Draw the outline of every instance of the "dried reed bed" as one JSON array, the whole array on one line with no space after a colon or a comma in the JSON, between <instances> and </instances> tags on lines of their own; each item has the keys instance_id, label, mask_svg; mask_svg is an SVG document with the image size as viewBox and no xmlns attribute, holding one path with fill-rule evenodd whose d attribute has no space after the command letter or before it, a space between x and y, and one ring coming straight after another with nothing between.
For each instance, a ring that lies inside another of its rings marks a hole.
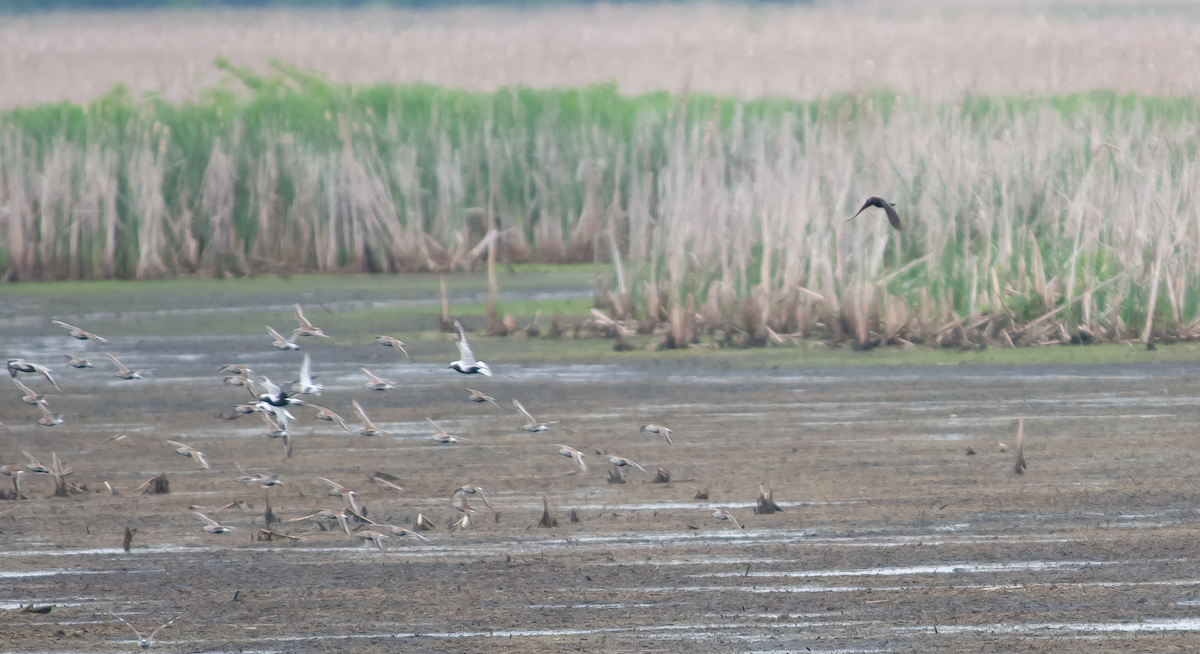
<instances>
[{"instance_id":1,"label":"dried reed bed","mask_svg":"<svg viewBox=\"0 0 1200 654\"><path fill-rule=\"evenodd\" d=\"M629 99L604 86L569 91L511 89L484 95L425 86L353 88L329 85L289 68L270 79L227 66L253 93L176 106L115 93L85 106L51 106L6 114L0 144L0 263L17 280L279 272L448 271L473 267L486 255L503 260L612 260L618 264L603 301L613 318L669 323L668 343L683 348L705 328L738 343L784 342L817 332L864 346L920 340L967 348L990 342L1032 344L1140 337L1190 338L1200 334L1200 207L1194 135L1198 106L1190 100L1142 99L1101 93L1057 99L931 103L878 93L805 103L652 95ZM847 222L863 197L878 194L896 201L906 228L898 234L872 214Z\"/></svg>"},{"instance_id":2,"label":"dried reed bed","mask_svg":"<svg viewBox=\"0 0 1200 654\"><path fill-rule=\"evenodd\" d=\"M774 96L801 99L884 86L931 100L950 99L962 94L1007 95L1028 92L1060 94L1102 89L1158 95L1195 94L1200 76L1195 63L1200 53L1200 11L1186 3L1157 3L1149 10L1130 2L1090 3L1079 8L1066 3L957 3L910 2L806 7L720 5L605 6L512 10L498 8L419 11L228 11L83 13L6 17L0 28L0 108L58 101L91 101L117 83L126 83L136 92L157 91L173 102L195 99L218 79L210 65L218 55L262 69L271 57L327 72L334 81L358 84L423 82L486 91L519 84L540 88L570 87L614 80L625 94L689 90L744 98Z\"/></svg>"}]
</instances>

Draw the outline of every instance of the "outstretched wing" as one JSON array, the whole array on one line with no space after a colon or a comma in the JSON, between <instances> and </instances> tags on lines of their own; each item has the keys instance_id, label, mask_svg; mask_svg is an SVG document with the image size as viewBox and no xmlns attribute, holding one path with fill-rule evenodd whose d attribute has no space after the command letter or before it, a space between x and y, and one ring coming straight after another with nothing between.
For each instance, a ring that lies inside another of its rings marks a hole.
<instances>
[{"instance_id":1,"label":"outstretched wing","mask_svg":"<svg viewBox=\"0 0 1200 654\"><path fill-rule=\"evenodd\" d=\"M884 202L883 207L890 223L896 230L901 231L901 223L897 212L892 204L888 202Z\"/></svg>"},{"instance_id":2,"label":"outstretched wing","mask_svg":"<svg viewBox=\"0 0 1200 654\"><path fill-rule=\"evenodd\" d=\"M297 303L295 306L295 317L300 327L312 329L313 325L307 320L300 305Z\"/></svg>"},{"instance_id":3,"label":"outstretched wing","mask_svg":"<svg viewBox=\"0 0 1200 654\"><path fill-rule=\"evenodd\" d=\"M111 616L112 615L130 627L130 629L134 631L139 641L142 639L142 634L132 624L127 621L122 617L110 611Z\"/></svg>"},{"instance_id":4,"label":"outstretched wing","mask_svg":"<svg viewBox=\"0 0 1200 654\"><path fill-rule=\"evenodd\" d=\"M153 631L147 639L152 645L158 633L172 624L177 620L181 618L185 614L181 614L169 620L165 623Z\"/></svg>"},{"instance_id":5,"label":"outstretched wing","mask_svg":"<svg viewBox=\"0 0 1200 654\"><path fill-rule=\"evenodd\" d=\"M267 377L263 375L261 383L263 390L268 394L272 396L278 396L280 393L280 388Z\"/></svg>"},{"instance_id":6,"label":"outstretched wing","mask_svg":"<svg viewBox=\"0 0 1200 654\"><path fill-rule=\"evenodd\" d=\"M310 355L306 353L304 357L300 371L300 381L301 385L307 388L312 386L311 369L311 362Z\"/></svg>"},{"instance_id":7,"label":"outstretched wing","mask_svg":"<svg viewBox=\"0 0 1200 654\"><path fill-rule=\"evenodd\" d=\"M356 400L352 400L352 403L355 409L359 416L365 423L369 423L369 419L360 404Z\"/></svg>"},{"instance_id":8,"label":"outstretched wing","mask_svg":"<svg viewBox=\"0 0 1200 654\"><path fill-rule=\"evenodd\" d=\"M469 366L475 363L476 361L469 345L465 330L460 320L456 319L454 324L457 336L456 344L460 352L460 359L462 363Z\"/></svg>"},{"instance_id":9,"label":"outstretched wing","mask_svg":"<svg viewBox=\"0 0 1200 654\"><path fill-rule=\"evenodd\" d=\"M514 398L512 401L514 406L523 414L530 423L535 423L537 422L534 418L519 401Z\"/></svg>"},{"instance_id":10,"label":"outstretched wing","mask_svg":"<svg viewBox=\"0 0 1200 654\"><path fill-rule=\"evenodd\" d=\"M196 511L192 512L199 517L213 526L219 527L220 525L218 522L210 518L203 513Z\"/></svg>"}]
</instances>

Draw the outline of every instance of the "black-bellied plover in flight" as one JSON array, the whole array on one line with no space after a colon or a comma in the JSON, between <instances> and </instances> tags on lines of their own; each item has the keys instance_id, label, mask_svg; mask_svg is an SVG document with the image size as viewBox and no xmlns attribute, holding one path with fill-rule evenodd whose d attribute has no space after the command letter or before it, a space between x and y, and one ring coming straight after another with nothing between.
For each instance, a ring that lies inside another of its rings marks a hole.
<instances>
[{"instance_id":1,"label":"black-bellied plover in flight","mask_svg":"<svg viewBox=\"0 0 1200 654\"><path fill-rule=\"evenodd\" d=\"M72 337L79 340L90 340L102 343L108 343L107 339L101 337L95 334L58 320L52 320L52 323L69 331Z\"/></svg>"},{"instance_id":2,"label":"black-bellied plover in flight","mask_svg":"<svg viewBox=\"0 0 1200 654\"><path fill-rule=\"evenodd\" d=\"M460 359L451 363L449 367L463 374L482 374L491 378L492 372L486 363L476 360L467 339L466 333L461 321L456 319L454 323L457 335L455 342L460 352Z\"/></svg>"},{"instance_id":3,"label":"black-bellied plover in flight","mask_svg":"<svg viewBox=\"0 0 1200 654\"><path fill-rule=\"evenodd\" d=\"M648 424L641 427L639 431L639 435L643 431L656 434L661 434L672 448L674 448L673 442L671 436L672 430L662 425Z\"/></svg>"},{"instance_id":4,"label":"black-bellied plover in flight","mask_svg":"<svg viewBox=\"0 0 1200 654\"><path fill-rule=\"evenodd\" d=\"M299 350L300 346L282 335L271 327L266 325L266 329L268 333L272 338L272 345L278 349L283 350Z\"/></svg>"},{"instance_id":5,"label":"black-bellied plover in flight","mask_svg":"<svg viewBox=\"0 0 1200 654\"><path fill-rule=\"evenodd\" d=\"M169 620L157 628L146 637L130 623L119 615L109 612L115 617L120 620L132 629L135 633L138 639L139 646L143 649L149 649L155 642L158 633L180 619L183 615L182 613Z\"/></svg>"},{"instance_id":6,"label":"black-bellied plover in flight","mask_svg":"<svg viewBox=\"0 0 1200 654\"><path fill-rule=\"evenodd\" d=\"M376 342L385 346L392 347L396 349L406 357L411 358L405 348L405 343L391 336L383 335L377 335Z\"/></svg>"},{"instance_id":7,"label":"black-bellied plover in flight","mask_svg":"<svg viewBox=\"0 0 1200 654\"><path fill-rule=\"evenodd\" d=\"M582 472L587 472L587 467L584 461L585 453L566 445L556 444L554 446L559 448L559 454L566 457L574 459L574 460L580 468Z\"/></svg>"},{"instance_id":8,"label":"black-bellied plover in flight","mask_svg":"<svg viewBox=\"0 0 1200 654\"><path fill-rule=\"evenodd\" d=\"M901 222L893 204L879 197L873 196L868 198L855 215L850 218L850 221L869 207L876 207L884 210L891 225L897 230L901 230Z\"/></svg>"},{"instance_id":9,"label":"black-bellied plover in flight","mask_svg":"<svg viewBox=\"0 0 1200 654\"><path fill-rule=\"evenodd\" d=\"M261 392L258 396L259 400L274 407L284 407L288 405L301 405L305 402L298 398L292 397L297 393L285 391L271 381L269 377L263 376L261 382ZM254 392L255 388L252 385L251 392Z\"/></svg>"},{"instance_id":10,"label":"black-bellied plover in flight","mask_svg":"<svg viewBox=\"0 0 1200 654\"><path fill-rule=\"evenodd\" d=\"M315 336L329 338L321 329L316 327L306 318L300 305L297 303L295 306L295 317L299 325L293 332L292 336L293 340L297 335L302 336Z\"/></svg>"}]
</instances>

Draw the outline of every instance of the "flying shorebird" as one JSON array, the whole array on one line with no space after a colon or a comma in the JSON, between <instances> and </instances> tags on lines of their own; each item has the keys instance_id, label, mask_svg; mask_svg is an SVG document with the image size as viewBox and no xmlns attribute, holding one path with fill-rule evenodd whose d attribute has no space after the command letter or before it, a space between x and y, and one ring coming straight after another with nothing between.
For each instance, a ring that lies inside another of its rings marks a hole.
<instances>
[{"instance_id":1,"label":"flying shorebird","mask_svg":"<svg viewBox=\"0 0 1200 654\"><path fill-rule=\"evenodd\" d=\"M303 400L293 397L297 393L285 391L271 381L269 377L263 376L261 383L263 392L258 394L258 399L274 407L284 407L288 405L300 405L305 404ZM254 386L250 386L252 394L254 391Z\"/></svg>"},{"instance_id":2,"label":"flying shorebird","mask_svg":"<svg viewBox=\"0 0 1200 654\"><path fill-rule=\"evenodd\" d=\"M653 424L648 424L643 426L639 430L639 434L644 431L646 432L663 435L670 446L675 449L670 434L674 431L664 426Z\"/></svg>"},{"instance_id":3,"label":"flying shorebird","mask_svg":"<svg viewBox=\"0 0 1200 654\"><path fill-rule=\"evenodd\" d=\"M292 341L284 337L278 332L268 325L266 328L268 334L273 338L272 345L278 349L283 350L299 350L300 346Z\"/></svg>"},{"instance_id":4,"label":"flying shorebird","mask_svg":"<svg viewBox=\"0 0 1200 654\"><path fill-rule=\"evenodd\" d=\"M377 473L370 479L385 489L403 493L404 489L391 480L398 480L398 478L390 475L386 475L392 479L384 478L382 475L387 473Z\"/></svg>"},{"instance_id":5,"label":"flying shorebird","mask_svg":"<svg viewBox=\"0 0 1200 654\"><path fill-rule=\"evenodd\" d=\"M491 378L492 372L486 363L476 360L469 345L465 330L460 320L456 319L454 324L457 335L455 342L460 352L460 359L451 363L448 367L464 374L482 374Z\"/></svg>"},{"instance_id":6,"label":"flying shorebird","mask_svg":"<svg viewBox=\"0 0 1200 654\"><path fill-rule=\"evenodd\" d=\"M439 443L448 444L456 443L460 440L470 440L468 438L451 435L439 426L431 419L427 417L427 421L433 426L437 433L429 438Z\"/></svg>"},{"instance_id":7,"label":"flying shorebird","mask_svg":"<svg viewBox=\"0 0 1200 654\"><path fill-rule=\"evenodd\" d=\"M1016 455L1015 470L1016 474L1022 475L1026 473L1027 468L1023 453L1023 418L1019 418L1016 448Z\"/></svg>"},{"instance_id":8,"label":"flying shorebird","mask_svg":"<svg viewBox=\"0 0 1200 654\"><path fill-rule=\"evenodd\" d=\"M339 497L344 497L352 491L339 483L327 478L319 477L318 479L327 484L330 488L328 495Z\"/></svg>"},{"instance_id":9,"label":"flying shorebird","mask_svg":"<svg viewBox=\"0 0 1200 654\"><path fill-rule=\"evenodd\" d=\"M240 376L247 377L253 370L242 364L226 364L217 372L224 373L228 373Z\"/></svg>"},{"instance_id":10,"label":"flying shorebird","mask_svg":"<svg viewBox=\"0 0 1200 654\"><path fill-rule=\"evenodd\" d=\"M381 379L364 367L359 369L368 377L368 381L363 385L369 389L379 391L394 389L394 385Z\"/></svg>"},{"instance_id":11,"label":"flying shorebird","mask_svg":"<svg viewBox=\"0 0 1200 654\"><path fill-rule=\"evenodd\" d=\"M451 525L448 530L452 532L458 528L464 528L474 527L474 522L471 516L475 511L469 504L468 499L465 494L456 494L458 499L454 506L455 510L464 514L463 517Z\"/></svg>"},{"instance_id":12,"label":"flying shorebird","mask_svg":"<svg viewBox=\"0 0 1200 654\"><path fill-rule=\"evenodd\" d=\"M498 404L494 398L479 391L474 389L467 388L471 395L466 400L477 403L490 402L498 408L500 408Z\"/></svg>"},{"instance_id":13,"label":"flying shorebird","mask_svg":"<svg viewBox=\"0 0 1200 654\"><path fill-rule=\"evenodd\" d=\"M210 518L206 515L198 511L193 511L193 513L208 523L208 524L203 527L204 531L211 534L230 533L232 532L234 528L220 525L218 522Z\"/></svg>"},{"instance_id":14,"label":"flying shorebird","mask_svg":"<svg viewBox=\"0 0 1200 654\"><path fill-rule=\"evenodd\" d=\"M312 404L307 405L318 410L318 413L315 419L338 423L347 433L354 434L342 417L338 414L327 408Z\"/></svg>"},{"instance_id":15,"label":"flying shorebird","mask_svg":"<svg viewBox=\"0 0 1200 654\"><path fill-rule=\"evenodd\" d=\"M461 494L464 495L478 495L484 503L489 509L492 508L489 503L484 494L484 489L476 485L469 484L461 487L454 492L451 497L452 501L455 501L455 497Z\"/></svg>"},{"instance_id":16,"label":"flying shorebird","mask_svg":"<svg viewBox=\"0 0 1200 654\"><path fill-rule=\"evenodd\" d=\"M95 367L94 363L84 358L69 354L63 354L68 360L68 365L74 368L80 369L87 368L93 368Z\"/></svg>"},{"instance_id":17,"label":"flying shorebird","mask_svg":"<svg viewBox=\"0 0 1200 654\"><path fill-rule=\"evenodd\" d=\"M141 372L145 372L147 370L132 370L120 362L115 356L110 353L107 355L117 368L116 377L127 380L142 379Z\"/></svg>"},{"instance_id":18,"label":"flying shorebird","mask_svg":"<svg viewBox=\"0 0 1200 654\"><path fill-rule=\"evenodd\" d=\"M259 473L253 476L242 468L239 463L235 462L235 466L243 476L237 477L236 481L244 483L252 483L257 482L261 484L264 489L272 486L283 485L283 481L279 479L279 475L275 474L271 475L264 473Z\"/></svg>"},{"instance_id":19,"label":"flying shorebird","mask_svg":"<svg viewBox=\"0 0 1200 654\"><path fill-rule=\"evenodd\" d=\"M850 220L858 215L868 207L875 207L884 209L890 223L897 231L901 230L901 222L893 204L879 197L873 196L868 198L859 210Z\"/></svg>"},{"instance_id":20,"label":"flying shorebird","mask_svg":"<svg viewBox=\"0 0 1200 654\"><path fill-rule=\"evenodd\" d=\"M379 532L371 530L364 530L357 533L357 537L364 542L369 549L373 541L376 544L380 553L385 553L384 541L388 539L388 536Z\"/></svg>"},{"instance_id":21,"label":"flying shorebird","mask_svg":"<svg viewBox=\"0 0 1200 654\"><path fill-rule=\"evenodd\" d=\"M171 440L165 441L176 448L177 453L183 456L196 459L201 466L206 469L211 469L203 453L191 446L183 443Z\"/></svg>"},{"instance_id":22,"label":"flying shorebird","mask_svg":"<svg viewBox=\"0 0 1200 654\"><path fill-rule=\"evenodd\" d=\"M384 430L378 429L370 420L361 406L356 400L351 400L356 411L364 423L362 428L355 433L365 436L377 436L389 433Z\"/></svg>"},{"instance_id":23,"label":"flying shorebird","mask_svg":"<svg viewBox=\"0 0 1200 654\"><path fill-rule=\"evenodd\" d=\"M26 456L29 461L27 469L34 473L45 474L54 474L52 470L42 464L32 455L23 449L22 453Z\"/></svg>"},{"instance_id":24,"label":"flying shorebird","mask_svg":"<svg viewBox=\"0 0 1200 654\"><path fill-rule=\"evenodd\" d=\"M377 335L376 342L385 346L396 348L398 350L411 360L411 356L407 352L405 348L405 343L391 336L383 335Z\"/></svg>"},{"instance_id":25,"label":"flying shorebird","mask_svg":"<svg viewBox=\"0 0 1200 654\"><path fill-rule=\"evenodd\" d=\"M245 365L239 364L227 364L218 371L224 373L231 373L230 376L223 377L223 383L228 385L239 386L244 386L250 381L249 374L253 371Z\"/></svg>"},{"instance_id":26,"label":"flying shorebird","mask_svg":"<svg viewBox=\"0 0 1200 654\"><path fill-rule=\"evenodd\" d=\"M316 327L305 317L301 306L297 303L295 306L295 317L299 325L293 332L292 336L293 340L297 335L302 336L315 336L328 338L328 336L322 332L322 330Z\"/></svg>"},{"instance_id":27,"label":"flying shorebird","mask_svg":"<svg viewBox=\"0 0 1200 654\"><path fill-rule=\"evenodd\" d=\"M182 613L171 619L154 630L149 636L145 636L130 623L119 615L109 612L114 616L130 627L135 633L138 639L138 643L142 649L148 649L152 647L159 632L168 627L184 615Z\"/></svg>"},{"instance_id":28,"label":"flying shorebird","mask_svg":"<svg viewBox=\"0 0 1200 654\"><path fill-rule=\"evenodd\" d=\"M526 419L527 423L521 428L526 431L532 433L548 431L547 424L553 424L558 421L552 421L548 423L538 422L517 399L512 399L513 404Z\"/></svg>"},{"instance_id":29,"label":"flying shorebird","mask_svg":"<svg viewBox=\"0 0 1200 654\"><path fill-rule=\"evenodd\" d=\"M107 339L101 337L92 333L58 320L51 320L52 323L68 330L73 338L80 340L92 340L101 343L108 343Z\"/></svg>"},{"instance_id":30,"label":"flying shorebird","mask_svg":"<svg viewBox=\"0 0 1200 654\"><path fill-rule=\"evenodd\" d=\"M310 355L306 353L301 366L297 392L300 394L307 394L322 395L324 388L323 384L315 384L311 372L311 362Z\"/></svg>"},{"instance_id":31,"label":"flying shorebird","mask_svg":"<svg viewBox=\"0 0 1200 654\"><path fill-rule=\"evenodd\" d=\"M38 421L40 425L50 427L64 423L63 414L55 414L51 412L44 398L37 403L41 411L42 416Z\"/></svg>"},{"instance_id":32,"label":"flying shorebird","mask_svg":"<svg viewBox=\"0 0 1200 654\"><path fill-rule=\"evenodd\" d=\"M393 536L414 536L422 540L428 540L427 538L414 531L390 525L379 525L389 527Z\"/></svg>"},{"instance_id":33,"label":"flying shorebird","mask_svg":"<svg viewBox=\"0 0 1200 654\"><path fill-rule=\"evenodd\" d=\"M267 429L262 434L272 439L283 438L285 457L290 458L292 450L292 436L285 426L281 425L272 415L274 415L286 421L285 416L291 415L283 409L275 409L273 413L263 412L263 419Z\"/></svg>"},{"instance_id":34,"label":"flying shorebird","mask_svg":"<svg viewBox=\"0 0 1200 654\"><path fill-rule=\"evenodd\" d=\"M21 476L25 474L25 471L15 466L7 465L0 465L0 475L11 477L13 478L14 488L17 498L21 498L20 483Z\"/></svg>"},{"instance_id":35,"label":"flying shorebird","mask_svg":"<svg viewBox=\"0 0 1200 654\"><path fill-rule=\"evenodd\" d=\"M16 378L19 372L36 374L40 375L53 385L57 390L61 391L61 389L52 377L50 369L42 365L27 361L24 359L15 359L7 361L7 368L11 377Z\"/></svg>"},{"instance_id":36,"label":"flying shorebird","mask_svg":"<svg viewBox=\"0 0 1200 654\"><path fill-rule=\"evenodd\" d=\"M44 395L40 395L26 386L16 378L12 378L15 384L24 394L22 401L31 406L35 406L39 404L44 397Z\"/></svg>"},{"instance_id":37,"label":"flying shorebird","mask_svg":"<svg viewBox=\"0 0 1200 654\"><path fill-rule=\"evenodd\" d=\"M558 444L553 445L560 448L559 453L561 455L569 458L573 458L581 469L582 472L587 472L587 467L584 461L585 454L577 449L564 445Z\"/></svg>"},{"instance_id":38,"label":"flying shorebird","mask_svg":"<svg viewBox=\"0 0 1200 654\"><path fill-rule=\"evenodd\" d=\"M239 405L235 406L235 411L246 413L258 412L262 413L266 417L271 419L266 422L269 429L269 434L274 438L282 437L283 433L275 433L289 430L290 422L296 418L284 407L277 407L263 401L252 404L251 409L237 408L245 405Z\"/></svg>"},{"instance_id":39,"label":"flying shorebird","mask_svg":"<svg viewBox=\"0 0 1200 654\"><path fill-rule=\"evenodd\" d=\"M646 472L644 468L635 462L626 458L617 456L612 456L610 459L610 463L614 466L619 468L622 467L631 466L635 467L641 471Z\"/></svg>"},{"instance_id":40,"label":"flying shorebird","mask_svg":"<svg viewBox=\"0 0 1200 654\"><path fill-rule=\"evenodd\" d=\"M321 518L331 520L336 520L337 514L330 510L326 509L322 509L322 510L310 515L286 520L286 522L297 522L312 519Z\"/></svg>"},{"instance_id":41,"label":"flying shorebird","mask_svg":"<svg viewBox=\"0 0 1200 654\"><path fill-rule=\"evenodd\" d=\"M743 529L731 513L725 510L718 509L713 511L712 516L718 520L723 521L731 521L739 530Z\"/></svg>"}]
</instances>

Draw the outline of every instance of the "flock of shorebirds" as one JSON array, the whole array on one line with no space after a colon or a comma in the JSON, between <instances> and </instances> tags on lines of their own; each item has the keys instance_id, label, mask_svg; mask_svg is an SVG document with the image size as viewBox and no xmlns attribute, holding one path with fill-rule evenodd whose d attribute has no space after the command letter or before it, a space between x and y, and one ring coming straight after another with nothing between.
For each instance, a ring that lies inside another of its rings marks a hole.
<instances>
[{"instance_id":1,"label":"flock of shorebirds","mask_svg":"<svg viewBox=\"0 0 1200 654\"><path fill-rule=\"evenodd\" d=\"M222 385L246 388L249 398L221 416L230 420L257 413L265 424L264 436L282 441L285 458L292 456L294 440L291 428L296 418L289 409L304 407L317 411L312 418L333 423L350 435L369 437L389 434L373 422L357 399L350 400L361 426L353 425L332 409L307 400L300 396L321 396L325 389L313 373L311 356L304 353L297 380L278 385L265 375L253 379L253 369L235 362L221 367ZM326 510L294 520L323 519L340 524L347 536L384 551L384 542L394 536L412 536L425 539L419 532L432 524L420 514L413 530L372 521L358 503L356 492L322 476L320 480L329 487L329 495L343 498L341 510ZM47 398L22 382L21 375L38 376L61 391L50 367L23 359L8 360L7 368L25 403L38 407L43 416L37 422L48 428L64 423L63 414L51 411ZM269 325L265 327L274 347L286 351L301 349L296 341L302 337L329 337L306 317L301 306L296 303L294 315L298 325L287 338ZM449 364L448 368L465 375L493 376L488 364L475 358L462 322L454 321L459 358ZM456 489L450 498L453 508L463 515L450 529L473 527L474 498L491 508L483 488L472 484ZM21 496L21 477L27 472L51 475L60 481L69 471L61 468L56 457L52 466L42 465L34 455L22 450L29 462L24 469L14 465L0 465L0 474L12 478L16 498ZM547 432L556 421L541 421L534 417L518 399L510 400L525 422L520 429L530 433ZM613 455L608 458L610 479L623 482L626 468L647 472L646 468L629 458ZM212 469L207 455L192 445L176 440L164 441L180 455L192 459L204 469ZM249 474L236 461L239 482L260 484L264 489L285 483L277 475ZM567 444L553 444L559 454L572 460L581 472L587 473L586 453ZM449 433L430 418L426 418L434 433L428 438L440 444L453 444L470 439ZM73 338L104 344L107 338L55 319L54 324L67 330ZM203 531L212 534L232 533L234 527L223 525L198 509L194 513L203 523ZM363 367L364 388L375 391L391 390L396 386ZM116 377L127 380L142 379L146 369L130 369L109 353ZM673 430L663 425L645 424L638 431L662 436L666 444L674 450ZM467 388L467 401L501 406L495 398L479 390ZM404 343L392 336L380 335L375 341L408 356ZM97 365L81 356L65 355L73 368L93 368ZM377 476L372 480L387 490L401 491L395 480ZM723 509L714 510L712 517L740 526L735 517ZM123 434L109 440L124 439Z\"/></svg>"},{"instance_id":2,"label":"flock of shorebirds","mask_svg":"<svg viewBox=\"0 0 1200 654\"><path fill-rule=\"evenodd\" d=\"M222 366L223 385L246 388L249 398L221 416L230 420L258 413L266 427L262 435L282 440L285 457L291 457L294 448L291 426L296 419L288 408L306 407L317 411L312 418L333 423L350 435L370 437L387 435L388 431L375 425L356 398L350 403L361 425L354 427L332 409L307 401L300 396L320 396L326 388L315 380L310 355L304 353L297 380L278 385L262 374L256 382L249 367L235 363ZM412 529L376 522L369 517L356 492L331 479L320 477L330 496L340 497L343 505L337 510L326 509L287 521L321 520L323 530L339 525L349 539L385 552L385 542L394 536L427 539L419 532L435 528L423 514L418 514ZM61 391L50 367L21 358L7 360L7 369L24 402L42 412L38 424L50 428L64 423L64 414L51 411L46 397L21 381L21 375L35 376ZM57 490L71 470L54 455L51 466L43 465L34 455L22 450L28 462L24 469L14 465L0 465L0 475L12 478L15 498L21 498L21 478L27 472L54 476ZM484 488L470 483L455 489L450 498L451 505L461 516L448 530L475 527L473 502L476 498L491 510ZM299 303L294 313L298 326L286 337L270 326L265 327L273 347L284 351L299 350L298 337L329 337L306 317ZM475 358L462 322L454 321L459 358L447 367L461 374L491 377L493 373L487 363ZM610 455L609 481L624 482L625 468L648 472L641 464L624 457ZM249 473L237 462L238 482L257 483L264 489L284 484L277 474ZM514 397L511 402L526 422L520 429L530 433L547 432L556 421L539 421ZM206 454L190 444L174 440L164 441L180 455L192 459L204 469L212 469ZM182 617L181 613L146 635L119 615L112 614L133 630L143 650L152 646L158 634ZM205 507L192 507L206 534L232 533L236 527L224 525L200 510ZM877 197L870 197L855 216L870 207L882 208L894 229L902 228L893 204ZM130 369L111 353L106 353L118 379L140 380L149 369ZM553 444L559 455L571 459L582 473L589 471L584 452L568 444ZM362 366L365 390L384 391L395 389L395 385ZM434 433L429 438L439 444L453 444L471 439L449 433L430 418L426 418ZM65 322L52 320L76 339L106 344L105 338ZM638 431L660 435L673 450L672 428L656 424L645 424ZM1023 420L1017 433L1015 473L1023 474L1026 468L1023 450ZM371 480L387 491L403 491L395 477L378 472ZM477 389L467 388L467 401L501 406L495 398ZM404 343L395 337L380 334L375 341L408 356ZM711 517L743 530L733 513L717 508ZM67 365L79 369L97 367L84 357L66 354ZM760 488L759 506L776 508L772 493ZM260 536L292 538L270 530L270 509ZM124 545L128 550L132 535L127 527ZM659 468L658 474L669 479L669 472ZM125 439L120 434L108 440ZM1001 451L1009 449L1001 442Z\"/></svg>"}]
</instances>

